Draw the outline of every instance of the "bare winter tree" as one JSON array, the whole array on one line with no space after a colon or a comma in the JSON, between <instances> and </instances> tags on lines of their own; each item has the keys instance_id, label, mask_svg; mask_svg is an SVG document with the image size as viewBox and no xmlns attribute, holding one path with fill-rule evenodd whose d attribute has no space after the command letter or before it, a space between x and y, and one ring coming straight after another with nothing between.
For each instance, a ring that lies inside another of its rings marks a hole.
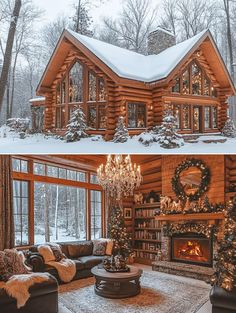
<instances>
[{"instance_id":1,"label":"bare winter tree","mask_svg":"<svg viewBox=\"0 0 236 313\"><path fill-rule=\"evenodd\" d=\"M68 27L69 27L69 18L65 16L58 16L55 20L49 23L45 26L43 27L42 32L41 40L46 44L43 44L47 47L45 52L47 56L48 59L52 52L56 46L57 42L61 35L63 30Z\"/></svg>"},{"instance_id":2,"label":"bare winter tree","mask_svg":"<svg viewBox=\"0 0 236 313\"><path fill-rule=\"evenodd\" d=\"M76 32L85 35L89 36L93 36L93 32L90 29L92 23L92 19L90 15L89 14L89 1L87 0L78 0L77 3L78 4L74 4L74 8L75 12L74 16L72 18L72 29Z\"/></svg>"},{"instance_id":3,"label":"bare winter tree","mask_svg":"<svg viewBox=\"0 0 236 313\"><path fill-rule=\"evenodd\" d=\"M3 66L2 68L0 80L0 111L1 111L3 103L4 96L8 78L9 70L11 65L12 53L14 41L16 30L18 20L22 3L21 4L21 0L15 0L15 5L12 13L10 26L8 34L6 46L4 54Z\"/></svg>"},{"instance_id":4,"label":"bare winter tree","mask_svg":"<svg viewBox=\"0 0 236 313\"><path fill-rule=\"evenodd\" d=\"M224 8L226 19L227 39L229 54L229 65L232 78L234 79L234 67L233 46L232 40L231 23L231 14L230 5L231 1L232 3L235 1L231 0L223 0Z\"/></svg>"},{"instance_id":5,"label":"bare winter tree","mask_svg":"<svg viewBox=\"0 0 236 313\"><path fill-rule=\"evenodd\" d=\"M156 11L151 6L150 1L146 0L126 0L121 14L119 18L115 20L108 18L104 19L105 27L116 35L120 43L120 45L128 49L138 52L145 52L146 48L146 42L148 34L151 32L156 16Z\"/></svg>"},{"instance_id":6,"label":"bare winter tree","mask_svg":"<svg viewBox=\"0 0 236 313\"><path fill-rule=\"evenodd\" d=\"M171 31L176 37L176 29L178 20L177 9L177 2L173 0L163 0L162 6L163 6L164 15L161 18L161 26L162 26L167 29L171 30Z\"/></svg>"}]
</instances>

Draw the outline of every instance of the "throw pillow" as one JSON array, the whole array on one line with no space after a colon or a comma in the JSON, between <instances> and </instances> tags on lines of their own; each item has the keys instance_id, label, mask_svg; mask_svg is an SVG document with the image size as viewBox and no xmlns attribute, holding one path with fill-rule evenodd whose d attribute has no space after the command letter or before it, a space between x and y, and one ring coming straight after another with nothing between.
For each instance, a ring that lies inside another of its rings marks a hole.
<instances>
[{"instance_id":1,"label":"throw pillow","mask_svg":"<svg viewBox=\"0 0 236 313\"><path fill-rule=\"evenodd\" d=\"M98 256L104 256L106 253L107 242L102 240L97 240L93 241L93 255Z\"/></svg>"},{"instance_id":2,"label":"throw pillow","mask_svg":"<svg viewBox=\"0 0 236 313\"><path fill-rule=\"evenodd\" d=\"M49 245L54 255L56 263L57 262L59 262L66 257L65 256L62 252L61 247L61 246L55 243L51 243L47 244Z\"/></svg>"},{"instance_id":3,"label":"throw pillow","mask_svg":"<svg viewBox=\"0 0 236 313\"><path fill-rule=\"evenodd\" d=\"M39 253L41 254L43 258L45 263L52 262L50 261L55 261L55 257L51 248L49 245L45 244L46 245L39 245L38 248Z\"/></svg>"},{"instance_id":4,"label":"throw pillow","mask_svg":"<svg viewBox=\"0 0 236 313\"><path fill-rule=\"evenodd\" d=\"M15 249L7 249L3 251L0 251L0 280L6 281L10 279L13 275L24 274L28 274L29 272L28 268L25 266L24 261L24 257L22 252L19 252Z\"/></svg>"},{"instance_id":5,"label":"throw pillow","mask_svg":"<svg viewBox=\"0 0 236 313\"><path fill-rule=\"evenodd\" d=\"M113 240L108 238L102 238L99 240L105 241L107 243L106 250L106 255L111 256L113 252L113 248L114 244Z\"/></svg>"}]
</instances>

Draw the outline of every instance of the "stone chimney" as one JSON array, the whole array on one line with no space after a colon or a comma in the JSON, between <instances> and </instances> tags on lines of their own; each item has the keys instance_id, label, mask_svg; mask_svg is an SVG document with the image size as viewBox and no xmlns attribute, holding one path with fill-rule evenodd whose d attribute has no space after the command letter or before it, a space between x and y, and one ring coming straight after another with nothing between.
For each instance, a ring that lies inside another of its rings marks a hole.
<instances>
[{"instance_id":1,"label":"stone chimney","mask_svg":"<svg viewBox=\"0 0 236 313\"><path fill-rule=\"evenodd\" d=\"M161 27L158 27L156 30L149 34L148 39L148 55L157 54L158 54L170 47L175 45L176 43L176 39L174 34L172 34L170 30L165 29Z\"/></svg>"}]
</instances>

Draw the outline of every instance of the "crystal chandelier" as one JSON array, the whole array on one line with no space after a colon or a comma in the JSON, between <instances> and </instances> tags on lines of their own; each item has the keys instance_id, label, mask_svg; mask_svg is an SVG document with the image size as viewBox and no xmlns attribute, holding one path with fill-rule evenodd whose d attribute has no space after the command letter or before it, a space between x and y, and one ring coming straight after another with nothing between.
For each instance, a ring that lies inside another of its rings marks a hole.
<instances>
[{"instance_id":1,"label":"crystal chandelier","mask_svg":"<svg viewBox=\"0 0 236 313\"><path fill-rule=\"evenodd\" d=\"M132 164L130 156L123 157L122 155L115 155L113 158L111 155L107 155L107 164L101 164L97 170L98 181L105 191L106 191L107 195L117 200L121 200L123 196L125 197L133 195L134 190L140 186L142 180L142 176L140 170L140 166L135 165Z\"/></svg>"}]
</instances>

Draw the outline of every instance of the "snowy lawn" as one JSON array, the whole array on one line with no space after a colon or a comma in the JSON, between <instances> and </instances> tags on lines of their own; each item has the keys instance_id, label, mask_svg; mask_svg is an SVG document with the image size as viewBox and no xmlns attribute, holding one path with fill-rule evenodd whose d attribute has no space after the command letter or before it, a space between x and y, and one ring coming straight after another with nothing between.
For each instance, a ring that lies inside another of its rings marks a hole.
<instances>
[{"instance_id":1,"label":"snowy lawn","mask_svg":"<svg viewBox=\"0 0 236 313\"><path fill-rule=\"evenodd\" d=\"M222 136L203 136L198 139L199 143L185 143L185 145L180 148L172 149L167 149L161 148L156 142L147 147L143 145L135 138L130 139L125 143L104 142L100 137L99 141L93 141L97 138L93 137L83 139L79 142L67 143L59 139L51 137L46 138L43 134L29 135L24 139L19 139L19 134L11 132L7 129L6 134L6 138L3 138L3 133L5 128L1 127L0 130L0 153L3 154L50 154L56 153L67 154L104 154L108 153L113 154L117 153L130 154L173 154L171 153L180 154L209 154L213 153L218 154L236 153L236 139L227 138L226 143L204 143L203 140L220 139L226 139Z\"/></svg>"}]
</instances>

